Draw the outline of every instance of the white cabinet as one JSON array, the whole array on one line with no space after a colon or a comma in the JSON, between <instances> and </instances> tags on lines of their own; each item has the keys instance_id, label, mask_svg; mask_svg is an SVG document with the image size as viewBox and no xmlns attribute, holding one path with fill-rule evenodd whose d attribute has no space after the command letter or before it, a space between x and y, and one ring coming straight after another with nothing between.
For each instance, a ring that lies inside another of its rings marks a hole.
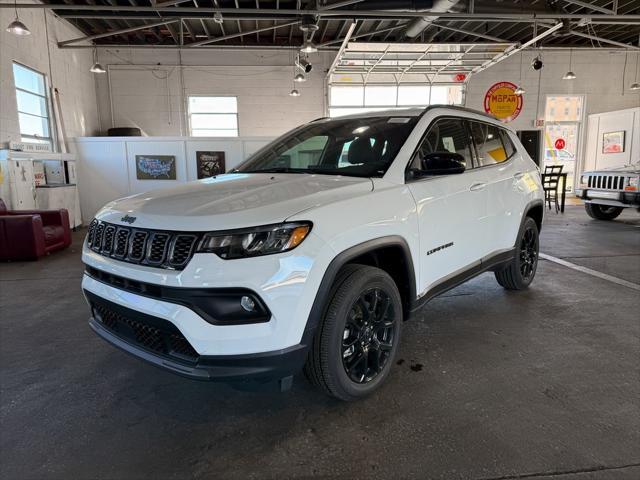
<instances>
[{"instance_id":1,"label":"white cabinet","mask_svg":"<svg viewBox=\"0 0 640 480\"><path fill-rule=\"evenodd\" d=\"M0 196L11 210L29 210L40 209L45 210L66 208L69 212L70 227L74 228L82 223L77 186L69 180L75 181L76 173L75 156L71 154L31 152L21 152L9 150L0 150ZM41 186L36 186L36 172L46 171L46 182L41 182Z\"/></svg>"}]
</instances>

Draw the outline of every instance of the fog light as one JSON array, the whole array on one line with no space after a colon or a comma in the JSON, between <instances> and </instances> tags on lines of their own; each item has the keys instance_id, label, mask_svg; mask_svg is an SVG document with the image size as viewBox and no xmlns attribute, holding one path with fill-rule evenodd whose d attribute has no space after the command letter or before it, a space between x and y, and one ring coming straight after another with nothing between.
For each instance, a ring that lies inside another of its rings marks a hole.
<instances>
[{"instance_id":1,"label":"fog light","mask_svg":"<svg viewBox=\"0 0 640 480\"><path fill-rule=\"evenodd\" d=\"M240 304L242 308L248 312L250 312L254 311L256 306L255 302L251 297L247 296L242 296L241 299Z\"/></svg>"}]
</instances>

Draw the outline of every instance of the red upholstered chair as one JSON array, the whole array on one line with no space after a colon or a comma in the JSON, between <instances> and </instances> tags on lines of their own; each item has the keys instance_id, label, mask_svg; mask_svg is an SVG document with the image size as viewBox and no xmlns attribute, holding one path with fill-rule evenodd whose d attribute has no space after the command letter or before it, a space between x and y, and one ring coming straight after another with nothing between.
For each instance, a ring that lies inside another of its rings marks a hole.
<instances>
[{"instance_id":1,"label":"red upholstered chair","mask_svg":"<svg viewBox=\"0 0 640 480\"><path fill-rule=\"evenodd\" d=\"M71 234L68 213L67 209L53 210L45 210L13 211L7 210L5 203L0 198L0 260L36 259L51 252L67 248L71 243Z\"/></svg>"}]
</instances>

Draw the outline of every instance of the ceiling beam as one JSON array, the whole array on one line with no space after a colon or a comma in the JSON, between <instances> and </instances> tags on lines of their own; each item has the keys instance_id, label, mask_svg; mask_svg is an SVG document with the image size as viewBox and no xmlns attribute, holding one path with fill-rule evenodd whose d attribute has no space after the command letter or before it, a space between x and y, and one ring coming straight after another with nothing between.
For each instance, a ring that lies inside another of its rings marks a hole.
<instances>
[{"instance_id":1,"label":"ceiling beam","mask_svg":"<svg viewBox=\"0 0 640 480\"><path fill-rule=\"evenodd\" d=\"M545 31L537 35L528 41L519 46L508 49L502 54L491 60L479 67L475 67L471 72L471 74L476 74L508 58L512 55L534 44L563 27L563 22L559 22L552 26Z\"/></svg>"},{"instance_id":2,"label":"ceiling beam","mask_svg":"<svg viewBox=\"0 0 640 480\"><path fill-rule=\"evenodd\" d=\"M327 78L332 74L334 70L338 65L343 54L346 48L357 25L355 21L350 24L345 36L342 40L342 42L338 52L333 61L329 69L327 74Z\"/></svg>"},{"instance_id":3,"label":"ceiling beam","mask_svg":"<svg viewBox=\"0 0 640 480\"><path fill-rule=\"evenodd\" d=\"M481 38L495 42L500 43L510 42L505 39L484 34L479 32L471 31L459 28L452 27L438 23L431 23L432 26L441 28L447 30Z\"/></svg>"},{"instance_id":4,"label":"ceiling beam","mask_svg":"<svg viewBox=\"0 0 640 480\"><path fill-rule=\"evenodd\" d=\"M562 0L563 2L579 6L581 7L608 14L615 14L616 12L607 8L602 7L588 2L577 0Z\"/></svg>"},{"instance_id":5,"label":"ceiling beam","mask_svg":"<svg viewBox=\"0 0 640 480\"><path fill-rule=\"evenodd\" d=\"M185 47L198 47L200 46L223 41L248 35L257 34L263 32L269 31L283 27L293 26L301 22L297 20L292 22L284 23L274 26L264 27L248 31L241 32L218 37L210 38L203 40L186 44Z\"/></svg>"},{"instance_id":6,"label":"ceiling beam","mask_svg":"<svg viewBox=\"0 0 640 480\"><path fill-rule=\"evenodd\" d=\"M383 33L392 31L397 29L402 28L408 25L408 22L400 24L380 30L376 33ZM345 39L337 39L335 40L331 41L318 45L323 47L337 43L341 42ZM354 39L365 37L371 34L369 33L363 33L365 34L355 35L351 37L352 41Z\"/></svg>"},{"instance_id":7,"label":"ceiling beam","mask_svg":"<svg viewBox=\"0 0 640 480\"><path fill-rule=\"evenodd\" d=\"M72 11L155 12L171 14L191 13L198 14L209 14L220 13L224 15L257 15L262 19L267 19L285 15L316 15L321 17L345 15L345 11L335 10L305 9L227 8L205 7L174 7L93 5L45 4L17 3L15 8L21 9L46 9L62 11ZM452 12L438 12L438 17L442 19L479 20L488 20L507 21L519 20L531 22L535 20L556 20L561 19L580 20L586 18L597 20L603 19L634 20L640 20L640 14L628 14L624 15L616 14L607 15L603 14L542 13L484 13ZM375 19L412 18L424 17L424 12L419 11L372 10L356 10L348 12L349 17L356 19L361 18ZM1 3L0 8L14 8L14 4L10 3Z\"/></svg>"},{"instance_id":8,"label":"ceiling beam","mask_svg":"<svg viewBox=\"0 0 640 480\"><path fill-rule=\"evenodd\" d=\"M132 27L125 28L104 33L86 36L58 42L59 47L73 43L84 41L90 41L111 36L123 34L155 27L169 24L174 23L179 21L179 19L171 19L169 20L165 20L158 22Z\"/></svg>"},{"instance_id":9,"label":"ceiling beam","mask_svg":"<svg viewBox=\"0 0 640 480\"><path fill-rule=\"evenodd\" d=\"M340 8L346 6L352 5L353 4L360 3L365 0L344 0L333 3L325 5L326 6L319 7L320 10L327 10Z\"/></svg>"},{"instance_id":10,"label":"ceiling beam","mask_svg":"<svg viewBox=\"0 0 640 480\"><path fill-rule=\"evenodd\" d=\"M625 43L620 42L602 37L594 35L586 34L575 30L571 30L568 32L572 35L604 43L608 43L608 44L630 49L640 50L640 47Z\"/></svg>"}]
</instances>

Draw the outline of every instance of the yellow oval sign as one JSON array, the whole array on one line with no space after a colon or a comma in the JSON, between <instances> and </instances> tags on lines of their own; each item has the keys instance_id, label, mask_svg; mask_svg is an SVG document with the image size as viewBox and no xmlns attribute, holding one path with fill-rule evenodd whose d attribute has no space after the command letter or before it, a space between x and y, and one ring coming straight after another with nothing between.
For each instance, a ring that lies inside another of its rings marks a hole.
<instances>
[{"instance_id":1,"label":"yellow oval sign","mask_svg":"<svg viewBox=\"0 0 640 480\"><path fill-rule=\"evenodd\" d=\"M514 120L521 112L523 104L523 100L522 96L515 93L517 86L510 82L498 82L490 87L485 96L484 103L484 108L486 112L491 114L505 123Z\"/></svg>"}]
</instances>

